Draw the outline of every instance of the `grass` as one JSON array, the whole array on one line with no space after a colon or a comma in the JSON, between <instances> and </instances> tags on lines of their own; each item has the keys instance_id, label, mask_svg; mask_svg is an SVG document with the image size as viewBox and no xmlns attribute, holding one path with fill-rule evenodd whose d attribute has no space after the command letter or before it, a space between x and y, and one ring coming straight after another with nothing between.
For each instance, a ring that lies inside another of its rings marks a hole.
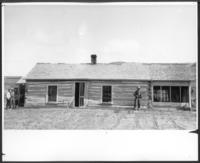
<instances>
[{"instance_id":1,"label":"grass","mask_svg":"<svg viewBox=\"0 0 200 163\"><path fill-rule=\"evenodd\" d=\"M147 129L154 130L161 129L182 130L186 129L188 130L192 130L196 129L196 112L192 111L185 111L172 109L168 110L164 109L165 110L160 109L146 110L135 111L128 109L104 109L106 108L98 109L94 108L86 109L76 109L54 108L19 108L21 109L9 110L4 110L4 129L89 129L106 129L110 130L115 129L133 129L140 130Z\"/></svg>"}]
</instances>

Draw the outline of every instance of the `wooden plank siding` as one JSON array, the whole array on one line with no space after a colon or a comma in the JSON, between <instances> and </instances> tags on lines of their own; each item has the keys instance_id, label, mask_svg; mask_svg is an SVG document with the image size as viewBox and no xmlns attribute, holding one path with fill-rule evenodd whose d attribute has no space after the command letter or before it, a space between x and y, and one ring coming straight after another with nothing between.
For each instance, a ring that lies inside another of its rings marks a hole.
<instances>
[{"instance_id":1,"label":"wooden plank siding","mask_svg":"<svg viewBox=\"0 0 200 163\"><path fill-rule=\"evenodd\" d=\"M85 106L89 105L87 106L101 105L102 103L102 86L104 85L108 85L112 86L112 104L115 105L129 106L133 106L134 102L134 99L133 94L136 90L138 85L140 85L141 89L142 98L141 103L142 106L146 106L148 101L148 82L130 81L82 81L85 82L85 98L84 100ZM66 103L74 99L74 86L76 81L57 81L53 82L43 81L27 81L27 88L28 90L26 94L26 106L45 106L48 102L47 96L48 90L48 85L57 85L57 104L61 104L65 105Z\"/></svg>"},{"instance_id":2,"label":"wooden plank siding","mask_svg":"<svg viewBox=\"0 0 200 163\"><path fill-rule=\"evenodd\" d=\"M106 85L111 86L112 86L112 105L129 106L133 106L134 102L134 98L133 94L136 90L138 85L140 85L141 89L142 98L141 102L141 106L147 106L148 98L148 82L130 81L92 81L88 82L88 105L101 105L102 103L102 86Z\"/></svg>"},{"instance_id":3,"label":"wooden plank siding","mask_svg":"<svg viewBox=\"0 0 200 163\"><path fill-rule=\"evenodd\" d=\"M42 83L28 83L27 81L27 87L26 98L25 105L26 107L39 106L45 106L46 102L46 85Z\"/></svg>"},{"instance_id":4,"label":"wooden plank siding","mask_svg":"<svg viewBox=\"0 0 200 163\"><path fill-rule=\"evenodd\" d=\"M48 95L48 85L57 85L57 99L56 104L66 106L72 102L71 106L74 106L75 86L75 82L84 82L85 84L84 107L89 106L98 106L102 105L102 86L112 86L112 99L111 106L134 106L134 98L133 94L136 90L138 85L140 88L142 97L141 102L141 107L146 108L150 108L153 106L163 106L167 105L171 106L180 105L177 103L166 103L162 102L158 103L153 102L153 86L157 85L182 86L188 86L189 82L182 81L170 82L164 81L166 82L158 81L127 81L117 80L113 81L105 80L77 81L48 81L27 81L27 87L28 91L26 93L26 99L25 106L45 106L48 102L47 93ZM191 94L192 106L196 107L196 81L191 82Z\"/></svg>"},{"instance_id":5,"label":"wooden plank siding","mask_svg":"<svg viewBox=\"0 0 200 163\"><path fill-rule=\"evenodd\" d=\"M29 107L30 106L46 106L44 105L48 104L48 85L56 85L57 87L57 99L56 103L59 104L64 105L68 105L68 101L69 103L73 97L73 83L72 81L60 82L40 82L31 82L27 81L27 86L28 90L26 93L26 101L25 106Z\"/></svg>"}]
</instances>

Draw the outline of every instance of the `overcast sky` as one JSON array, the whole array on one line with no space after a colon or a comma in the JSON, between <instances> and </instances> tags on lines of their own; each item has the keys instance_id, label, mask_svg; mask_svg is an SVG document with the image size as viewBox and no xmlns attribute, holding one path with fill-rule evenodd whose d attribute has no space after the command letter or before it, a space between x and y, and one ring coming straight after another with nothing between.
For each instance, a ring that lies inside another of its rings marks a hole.
<instances>
[{"instance_id":1,"label":"overcast sky","mask_svg":"<svg viewBox=\"0 0 200 163\"><path fill-rule=\"evenodd\" d=\"M197 50L197 8L196 3L182 3L174 5L159 5L155 3L155 5L132 3L112 5L106 3L103 5L94 4L82 5L77 4L65 5L4 5L4 49L4 55L3 59L5 75L26 75L37 62L68 63L83 63L90 62L90 54L97 53L97 62L112 62L116 61L137 62L196 62Z\"/></svg>"}]
</instances>

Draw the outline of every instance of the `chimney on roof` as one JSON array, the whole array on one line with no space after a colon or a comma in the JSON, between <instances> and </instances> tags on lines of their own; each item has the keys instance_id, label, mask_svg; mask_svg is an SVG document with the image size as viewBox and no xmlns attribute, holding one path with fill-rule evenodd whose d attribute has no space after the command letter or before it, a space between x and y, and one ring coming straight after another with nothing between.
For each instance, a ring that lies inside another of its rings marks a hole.
<instances>
[{"instance_id":1,"label":"chimney on roof","mask_svg":"<svg viewBox=\"0 0 200 163\"><path fill-rule=\"evenodd\" d=\"M97 56L96 54L92 54L91 57L91 64L96 64L96 60Z\"/></svg>"}]
</instances>

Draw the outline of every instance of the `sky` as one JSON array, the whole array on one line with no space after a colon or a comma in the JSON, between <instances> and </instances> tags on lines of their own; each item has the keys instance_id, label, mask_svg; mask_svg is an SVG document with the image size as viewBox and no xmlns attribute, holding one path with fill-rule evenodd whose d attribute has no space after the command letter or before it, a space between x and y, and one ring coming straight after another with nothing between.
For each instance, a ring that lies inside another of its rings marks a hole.
<instances>
[{"instance_id":1,"label":"sky","mask_svg":"<svg viewBox=\"0 0 200 163\"><path fill-rule=\"evenodd\" d=\"M196 62L197 54L197 6L195 2L185 3L150 3L136 3L117 3L113 5L113 3L97 4L82 4L74 3L46 5L36 4L38 5L24 4L11 5L5 4L3 7L3 71L5 76L25 76L33 67L37 62L48 63L86 63L90 62L90 54L97 54L97 62L104 63L120 61L129 62L152 62L169 63Z\"/></svg>"}]
</instances>

